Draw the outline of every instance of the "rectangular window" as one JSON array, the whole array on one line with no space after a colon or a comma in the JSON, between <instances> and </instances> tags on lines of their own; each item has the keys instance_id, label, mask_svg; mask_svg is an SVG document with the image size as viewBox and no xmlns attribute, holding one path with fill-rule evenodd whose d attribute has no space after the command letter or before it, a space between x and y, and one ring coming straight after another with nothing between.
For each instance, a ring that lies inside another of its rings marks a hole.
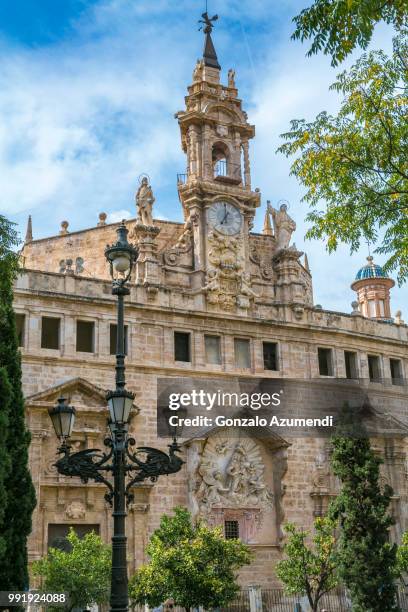
<instances>
[{"instance_id":1,"label":"rectangular window","mask_svg":"<svg viewBox=\"0 0 408 612\"><path fill-rule=\"evenodd\" d=\"M94 353L94 332L95 326L94 322L86 321L77 321L76 351L81 352L85 352Z\"/></svg>"},{"instance_id":2,"label":"rectangular window","mask_svg":"<svg viewBox=\"0 0 408 612\"><path fill-rule=\"evenodd\" d=\"M116 355L117 347L117 324L110 324L110 355ZM124 327L124 342L125 354L128 355L128 327L126 324Z\"/></svg>"},{"instance_id":3,"label":"rectangular window","mask_svg":"<svg viewBox=\"0 0 408 612\"><path fill-rule=\"evenodd\" d=\"M56 349L60 349L60 318L50 317L42 317L41 332L41 348Z\"/></svg>"},{"instance_id":4,"label":"rectangular window","mask_svg":"<svg viewBox=\"0 0 408 612\"><path fill-rule=\"evenodd\" d=\"M24 346L25 336L25 315L23 314L16 314L15 316L16 328L18 343L19 348Z\"/></svg>"},{"instance_id":5,"label":"rectangular window","mask_svg":"<svg viewBox=\"0 0 408 612\"><path fill-rule=\"evenodd\" d=\"M71 527L73 528L77 536L82 539L87 534L93 532L99 536L100 527L99 524L58 524L48 523L48 547L56 548L65 552L70 552L72 548L67 538L67 536Z\"/></svg>"},{"instance_id":6,"label":"rectangular window","mask_svg":"<svg viewBox=\"0 0 408 612\"><path fill-rule=\"evenodd\" d=\"M357 357L357 353L349 351L344 351L345 366L346 374L346 379L354 379L358 378Z\"/></svg>"},{"instance_id":7,"label":"rectangular window","mask_svg":"<svg viewBox=\"0 0 408 612\"><path fill-rule=\"evenodd\" d=\"M328 348L318 348L319 375L324 376L333 376L333 367L332 354L332 350Z\"/></svg>"},{"instance_id":8,"label":"rectangular window","mask_svg":"<svg viewBox=\"0 0 408 612\"><path fill-rule=\"evenodd\" d=\"M205 343L206 363L210 364L214 364L221 365L221 340L219 336L205 335L204 339Z\"/></svg>"},{"instance_id":9,"label":"rectangular window","mask_svg":"<svg viewBox=\"0 0 408 612\"><path fill-rule=\"evenodd\" d=\"M234 338L235 363L238 368L244 368L246 369L251 367L250 350L250 341L247 339L242 339Z\"/></svg>"},{"instance_id":10,"label":"rectangular window","mask_svg":"<svg viewBox=\"0 0 408 612\"><path fill-rule=\"evenodd\" d=\"M226 520L224 523L224 529L225 539L239 539L239 524L237 520Z\"/></svg>"},{"instance_id":11,"label":"rectangular window","mask_svg":"<svg viewBox=\"0 0 408 612\"><path fill-rule=\"evenodd\" d=\"M277 343L267 342L263 342L263 354L264 370L272 370L276 371L280 368L278 367L277 352Z\"/></svg>"},{"instance_id":12,"label":"rectangular window","mask_svg":"<svg viewBox=\"0 0 408 612\"><path fill-rule=\"evenodd\" d=\"M390 360L390 365L392 384L397 385L401 385L403 382L402 365L401 360L392 358Z\"/></svg>"},{"instance_id":13,"label":"rectangular window","mask_svg":"<svg viewBox=\"0 0 408 612\"><path fill-rule=\"evenodd\" d=\"M182 332L174 332L174 357L175 361L187 362L191 362L190 351L190 333Z\"/></svg>"},{"instance_id":14,"label":"rectangular window","mask_svg":"<svg viewBox=\"0 0 408 612\"><path fill-rule=\"evenodd\" d=\"M368 355L369 377L370 381L375 382L380 382L381 376L380 364L380 360L378 356Z\"/></svg>"}]
</instances>

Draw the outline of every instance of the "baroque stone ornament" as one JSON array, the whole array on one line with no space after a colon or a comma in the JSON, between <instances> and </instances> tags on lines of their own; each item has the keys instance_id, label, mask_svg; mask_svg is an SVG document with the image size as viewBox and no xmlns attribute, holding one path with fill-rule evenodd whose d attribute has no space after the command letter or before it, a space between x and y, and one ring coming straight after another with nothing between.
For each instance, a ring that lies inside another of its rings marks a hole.
<instances>
[{"instance_id":1,"label":"baroque stone ornament","mask_svg":"<svg viewBox=\"0 0 408 612\"><path fill-rule=\"evenodd\" d=\"M194 499L196 510L200 515L207 515L215 508L253 508L263 509L273 504L273 495L268 489L264 479L264 466L259 445L253 440L249 438L240 439L227 437L222 431L208 439L203 451L200 462L197 468Z\"/></svg>"},{"instance_id":2,"label":"baroque stone ornament","mask_svg":"<svg viewBox=\"0 0 408 612\"><path fill-rule=\"evenodd\" d=\"M183 255L192 251L193 243L193 238L192 225L194 222L194 220L190 218L185 224L184 228L182 233L175 244L164 252L163 259L165 264L171 266L175 266L179 264L180 260Z\"/></svg>"},{"instance_id":3,"label":"baroque stone ornament","mask_svg":"<svg viewBox=\"0 0 408 612\"><path fill-rule=\"evenodd\" d=\"M244 271L243 263L239 254L241 247L241 237L223 236L215 232L211 232L208 237L208 242L210 246L208 258L211 267L207 270L206 283L203 289L207 294L207 300L209 304L216 305L226 310L233 310L237 305L246 308L249 306L249 300L257 296L251 287L251 279L250 274Z\"/></svg>"},{"instance_id":4,"label":"baroque stone ornament","mask_svg":"<svg viewBox=\"0 0 408 612\"><path fill-rule=\"evenodd\" d=\"M66 508L65 513L67 517L75 520L84 518L86 510L84 505L81 501L77 500L74 500L68 504Z\"/></svg>"}]
</instances>

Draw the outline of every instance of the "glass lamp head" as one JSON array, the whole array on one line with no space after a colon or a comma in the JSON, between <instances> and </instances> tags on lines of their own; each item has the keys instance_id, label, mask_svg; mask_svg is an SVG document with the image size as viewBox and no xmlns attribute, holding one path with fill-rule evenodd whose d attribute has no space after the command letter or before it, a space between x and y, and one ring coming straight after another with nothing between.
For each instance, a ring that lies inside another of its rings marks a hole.
<instances>
[{"instance_id":1,"label":"glass lamp head","mask_svg":"<svg viewBox=\"0 0 408 612\"><path fill-rule=\"evenodd\" d=\"M108 391L106 398L108 403L111 425L110 423L111 430L118 425L122 426L128 423L134 399L134 394L124 389L118 389L113 391Z\"/></svg>"},{"instance_id":2,"label":"glass lamp head","mask_svg":"<svg viewBox=\"0 0 408 612\"><path fill-rule=\"evenodd\" d=\"M57 399L57 405L48 410L56 435L61 441L69 438L72 432L75 419L76 409L68 404L65 398L61 397Z\"/></svg>"}]
</instances>

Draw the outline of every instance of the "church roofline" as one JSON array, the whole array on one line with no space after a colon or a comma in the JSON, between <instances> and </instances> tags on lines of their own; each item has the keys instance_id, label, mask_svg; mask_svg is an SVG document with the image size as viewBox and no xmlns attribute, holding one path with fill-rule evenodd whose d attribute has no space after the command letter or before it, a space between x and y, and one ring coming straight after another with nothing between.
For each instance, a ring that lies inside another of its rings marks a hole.
<instances>
[{"instance_id":1,"label":"church roofline","mask_svg":"<svg viewBox=\"0 0 408 612\"><path fill-rule=\"evenodd\" d=\"M99 226L93 226L86 228L78 230L70 231L65 234L56 234L37 239L33 239L29 244L34 244L46 241L53 239L59 239L68 238L71 236L76 235L90 231L99 230L109 227L113 228L117 227L121 224L121 220L117 222L109 223ZM171 221L158 219L154 219L154 224L164 225L162 224L171 225L176 225L182 227L184 226L184 222ZM125 224L137 221L136 220L136 216L131 218L125 219Z\"/></svg>"}]
</instances>

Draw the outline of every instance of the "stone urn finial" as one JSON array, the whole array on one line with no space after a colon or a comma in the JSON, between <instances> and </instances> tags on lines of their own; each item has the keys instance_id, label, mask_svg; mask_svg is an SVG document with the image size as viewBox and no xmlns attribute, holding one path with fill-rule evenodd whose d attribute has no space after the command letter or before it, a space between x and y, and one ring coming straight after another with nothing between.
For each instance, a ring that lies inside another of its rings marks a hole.
<instances>
[{"instance_id":1,"label":"stone urn finial","mask_svg":"<svg viewBox=\"0 0 408 612\"><path fill-rule=\"evenodd\" d=\"M59 233L61 235L65 235L69 233L68 229L69 225L69 222L65 220L61 222L61 229Z\"/></svg>"},{"instance_id":2,"label":"stone urn finial","mask_svg":"<svg viewBox=\"0 0 408 612\"><path fill-rule=\"evenodd\" d=\"M99 212L99 220L97 224L97 226L105 226L106 224L107 215L105 212L101 212L100 214Z\"/></svg>"}]
</instances>

